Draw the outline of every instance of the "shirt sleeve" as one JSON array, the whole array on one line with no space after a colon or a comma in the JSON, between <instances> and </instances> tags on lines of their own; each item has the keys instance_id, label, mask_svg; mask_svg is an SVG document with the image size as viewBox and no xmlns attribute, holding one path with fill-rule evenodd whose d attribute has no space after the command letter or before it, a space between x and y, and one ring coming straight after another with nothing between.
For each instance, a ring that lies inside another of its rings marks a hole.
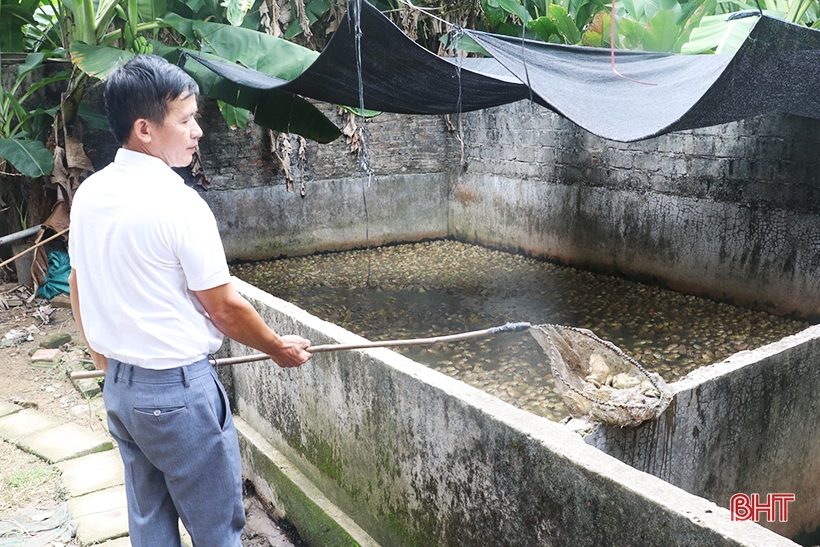
<instances>
[{"instance_id":1,"label":"shirt sleeve","mask_svg":"<svg viewBox=\"0 0 820 547\"><path fill-rule=\"evenodd\" d=\"M175 251L185 275L188 289L198 291L214 288L226 284L231 280L223 246L214 215L204 200L195 193L189 207L186 208L187 213L176 218L175 226L177 234Z\"/></svg>"}]
</instances>

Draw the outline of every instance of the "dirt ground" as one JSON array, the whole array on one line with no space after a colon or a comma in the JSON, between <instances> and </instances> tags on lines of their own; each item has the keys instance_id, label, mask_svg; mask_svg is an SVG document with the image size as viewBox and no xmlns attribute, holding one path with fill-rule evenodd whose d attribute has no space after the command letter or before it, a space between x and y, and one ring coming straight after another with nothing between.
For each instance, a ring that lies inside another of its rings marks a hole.
<instances>
[{"instance_id":1,"label":"dirt ground","mask_svg":"<svg viewBox=\"0 0 820 547\"><path fill-rule=\"evenodd\" d=\"M93 410L91 403L76 390L61 366L50 370L31 367L31 354L39 348L41 342L56 333L68 333L72 340L60 348L67 351L86 348L68 306L68 298L58 297L50 302L36 298L26 302L32 294L14 283L0 283L0 346L8 332L28 330L32 338L0 349L0 401L10 402L70 421L97 431L104 431L102 420ZM12 444L0 440L0 520L26 507L53 507L66 498L66 493L61 485L58 471L35 456L25 453ZM251 494L245 498L248 521L243 539L243 547L299 547L303 545L287 523L277 523L268 518L262 503ZM10 302L14 307L6 308L3 302Z\"/></svg>"},{"instance_id":2,"label":"dirt ground","mask_svg":"<svg viewBox=\"0 0 820 547\"><path fill-rule=\"evenodd\" d=\"M50 370L31 367L31 355L49 335L56 333L68 333L72 340L60 349L76 349L85 347L70 311L67 307L68 298L59 298L51 302L41 299L36 299L30 303L8 309L0 309L0 340L9 332L16 330L31 330L31 340L6 347L0 347L0 374L4 379L0 384L0 400L15 403L28 408L33 408L68 421L75 421L98 432L103 429L101 422L90 410L89 404L74 387L60 366ZM13 284L0 285L0 294L17 294Z\"/></svg>"}]
</instances>

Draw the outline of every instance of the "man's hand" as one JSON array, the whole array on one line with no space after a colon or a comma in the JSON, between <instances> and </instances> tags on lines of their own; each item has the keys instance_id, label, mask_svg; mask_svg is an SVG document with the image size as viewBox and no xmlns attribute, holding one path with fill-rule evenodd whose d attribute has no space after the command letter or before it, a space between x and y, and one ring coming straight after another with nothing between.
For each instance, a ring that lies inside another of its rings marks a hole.
<instances>
[{"instance_id":1,"label":"man's hand","mask_svg":"<svg viewBox=\"0 0 820 547\"><path fill-rule=\"evenodd\" d=\"M108 366L108 359L103 355L93 350L89 346L88 352L96 369L101 370L104 372L107 372Z\"/></svg>"},{"instance_id":2,"label":"man's hand","mask_svg":"<svg viewBox=\"0 0 820 547\"><path fill-rule=\"evenodd\" d=\"M280 351L269 353L271 359L283 368L290 368L297 367L304 363L313 355L305 350L310 346L310 341L299 336L295 335L286 335L280 337L283 343Z\"/></svg>"}]
</instances>

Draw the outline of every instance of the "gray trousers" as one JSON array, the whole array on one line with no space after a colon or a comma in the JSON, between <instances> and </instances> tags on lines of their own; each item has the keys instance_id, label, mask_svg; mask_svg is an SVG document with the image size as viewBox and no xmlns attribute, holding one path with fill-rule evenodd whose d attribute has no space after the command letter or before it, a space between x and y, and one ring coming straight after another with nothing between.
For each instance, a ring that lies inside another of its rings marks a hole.
<instances>
[{"instance_id":1,"label":"gray trousers","mask_svg":"<svg viewBox=\"0 0 820 547\"><path fill-rule=\"evenodd\" d=\"M110 432L116 440L124 464L130 535L132 547L180 547L179 518L192 537L194 547L241 547L241 535L245 522L242 494L241 463L236 432L225 392L209 362L204 360L182 367L161 371L149 370L110 359L104 387L104 396Z\"/></svg>"}]
</instances>

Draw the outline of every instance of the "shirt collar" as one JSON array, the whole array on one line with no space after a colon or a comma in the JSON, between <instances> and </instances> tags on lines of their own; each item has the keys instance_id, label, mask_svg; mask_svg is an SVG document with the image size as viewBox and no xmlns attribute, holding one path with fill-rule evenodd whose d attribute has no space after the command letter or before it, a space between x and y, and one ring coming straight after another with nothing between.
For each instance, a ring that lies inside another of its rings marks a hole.
<instances>
[{"instance_id":1,"label":"shirt collar","mask_svg":"<svg viewBox=\"0 0 820 547\"><path fill-rule=\"evenodd\" d=\"M148 169L162 171L167 175L171 175L180 182L184 183L183 178L159 158L135 151L123 148L117 150L114 162L116 166L122 167Z\"/></svg>"}]
</instances>

